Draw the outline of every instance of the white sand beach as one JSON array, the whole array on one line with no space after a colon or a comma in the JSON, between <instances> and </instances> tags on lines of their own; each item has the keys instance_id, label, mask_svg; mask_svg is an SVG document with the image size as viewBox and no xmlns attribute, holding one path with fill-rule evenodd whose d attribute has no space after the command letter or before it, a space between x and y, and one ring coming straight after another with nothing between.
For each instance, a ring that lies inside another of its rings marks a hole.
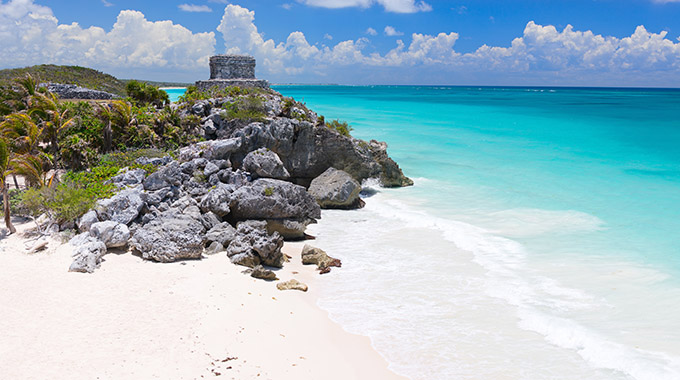
<instances>
[{"instance_id":1,"label":"white sand beach","mask_svg":"<svg viewBox=\"0 0 680 380\"><path fill-rule=\"evenodd\" d=\"M275 282L257 280L241 273L245 268L231 264L225 255L210 256L202 260L162 264L145 261L129 253L109 254L95 274L71 273L67 271L71 261L70 246L51 240L47 251L28 254L21 234L33 224L17 224L19 233L0 240L0 377L7 379L196 379L216 377L230 379L404 379L387 370L387 363L371 346L368 338L347 333L316 306L316 284L324 280L312 267L300 264L301 243L286 244L284 250L292 259L277 275L282 280L295 278L309 285L308 293L276 290Z\"/></svg>"}]
</instances>

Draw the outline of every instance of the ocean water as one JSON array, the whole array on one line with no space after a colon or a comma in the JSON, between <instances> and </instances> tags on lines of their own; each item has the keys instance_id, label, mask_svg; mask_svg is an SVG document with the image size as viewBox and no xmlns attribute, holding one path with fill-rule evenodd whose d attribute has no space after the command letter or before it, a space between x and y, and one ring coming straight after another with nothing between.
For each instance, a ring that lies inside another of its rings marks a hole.
<instances>
[{"instance_id":1,"label":"ocean water","mask_svg":"<svg viewBox=\"0 0 680 380\"><path fill-rule=\"evenodd\" d=\"M168 95L170 99L171 102L175 102L178 101L179 97L185 93L186 92L186 88L176 87L178 88L162 88Z\"/></svg>"},{"instance_id":2,"label":"ocean water","mask_svg":"<svg viewBox=\"0 0 680 380\"><path fill-rule=\"evenodd\" d=\"M414 379L680 379L680 90L532 88L277 86L277 91L302 101L329 120L337 118L350 122L355 137L387 141L390 154L416 183L414 187L387 190L366 182L378 192L366 199L366 208L354 211L323 211L321 222L308 228L318 239L312 242L343 261L343 267L324 276L319 304L348 331L366 335L395 371Z\"/></svg>"}]
</instances>

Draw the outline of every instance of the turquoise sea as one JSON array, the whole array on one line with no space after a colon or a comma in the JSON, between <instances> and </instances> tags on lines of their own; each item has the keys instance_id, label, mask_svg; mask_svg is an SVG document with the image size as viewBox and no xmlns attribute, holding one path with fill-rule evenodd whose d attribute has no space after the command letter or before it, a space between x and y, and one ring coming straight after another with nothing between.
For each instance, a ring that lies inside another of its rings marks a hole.
<instances>
[{"instance_id":1,"label":"turquoise sea","mask_svg":"<svg viewBox=\"0 0 680 380\"><path fill-rule=\"evenodd\" d=\"M339 118L352 124L354 137L388 141L390 154L416 183L411 188L377 189L364 209L355 211L323 211L321 223L309 227L317 245L343 260L343 268L324 278L320 306L349 331L369 336L377 350L389 360L392 369L413 379L680 379L680 90L645 89L561 88L276 86L276 90L305 103L328 120Z\"/></svg>"}]
</instances>

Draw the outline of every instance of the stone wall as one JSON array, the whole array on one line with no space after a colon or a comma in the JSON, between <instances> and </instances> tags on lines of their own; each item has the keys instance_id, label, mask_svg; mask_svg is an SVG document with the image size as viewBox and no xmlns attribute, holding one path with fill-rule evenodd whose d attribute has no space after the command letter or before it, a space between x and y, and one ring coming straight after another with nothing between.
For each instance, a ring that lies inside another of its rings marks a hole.
<instances>
[{"instance_id":1,"label":"stone wall","mask_svg":"<svg viewBox=\"0 0 680 380\"><path fill-rule=\"evenodd\" d=\"M255 68L256 62L254 58L249 56L235 55L218 55L210 58L210 66L211 74L210 79L255 79Z\"/></svg>"}]
</instances>

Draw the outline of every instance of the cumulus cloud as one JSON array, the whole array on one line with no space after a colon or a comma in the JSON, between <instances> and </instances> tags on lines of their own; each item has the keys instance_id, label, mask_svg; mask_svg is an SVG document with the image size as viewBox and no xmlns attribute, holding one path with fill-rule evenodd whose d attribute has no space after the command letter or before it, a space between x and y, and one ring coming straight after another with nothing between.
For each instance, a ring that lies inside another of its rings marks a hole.
<instances>
[{"instance_id":1,"label":"cumulus cloud","mask_svg":"<svg viewBox=\"0 0 680 380\"><path fill-rule=\"evenodd\" d=\"M30 0L12 0L7 3L0 3L0 66L9 67L42 63L73 64L101 68L168 68L185 70L198 68L207 65L209 56L214 52L215 40L214 33L194 33L180 25L175 24L170 21L149 22L141 12L133 11L121 11L111 30L107 31L99 27L82 28L78 23L60 24L50 8L35 4Z\"/></svg>"},{"instance_id":2,"label":"cumulus cloud","mask_svg":"<svg viewBox=\"0 0 680 380\"><path fill-rule=\"evenodd\" d=\"M106 7L110 7L114 6L114 4L106 0L102 0L102 4Z\"/></svg>"},{"instance_id":3,"label":"cumulus cloud","mask_svg":"<svg viewBox=\"0 0 680 380\"><path fill-rule=\"evenodd\" d=\"M188 4L184 3L184 4L177 5L179 9L185 12L199 13L202 12L212 12L212 9L206 5L202 5Z\"/></svg>"},{"instance_id":4,"label":"cumulus cloud","mask_svg":"<svg viewBox=\"0 0 680 380\"><path fill-rule=\"evenodd\" d=\"M393 27L391 26L387 26L384 28L384 32L386 36L402 36L404 33L397 30Z\"/></svg>"},{"instance_id":5,"label":"cumulus cloud","mask_svg":"<svg viewBox=\"0 0 680 380\"><path fill-rule=\"evenodd\" d=\"M370 27L364 32L367 34L372 36L376 36L378 34L376 30L374 28Z\"/></svg>"},{"instance_id":6,"label":"cumulus cloud","mask_svg":"<svg viewBox=\"0 0 680 380\"><path fill-rule=\"evenodd\" d=\"M432 6L423 1L411 0L297 0L302 3L311 6L329 8L341 8L354 7L367 8L375 4L381 4L387 12L402 13L406 13L427 12L432 10Z\"/></svg>"}]
</instances>

